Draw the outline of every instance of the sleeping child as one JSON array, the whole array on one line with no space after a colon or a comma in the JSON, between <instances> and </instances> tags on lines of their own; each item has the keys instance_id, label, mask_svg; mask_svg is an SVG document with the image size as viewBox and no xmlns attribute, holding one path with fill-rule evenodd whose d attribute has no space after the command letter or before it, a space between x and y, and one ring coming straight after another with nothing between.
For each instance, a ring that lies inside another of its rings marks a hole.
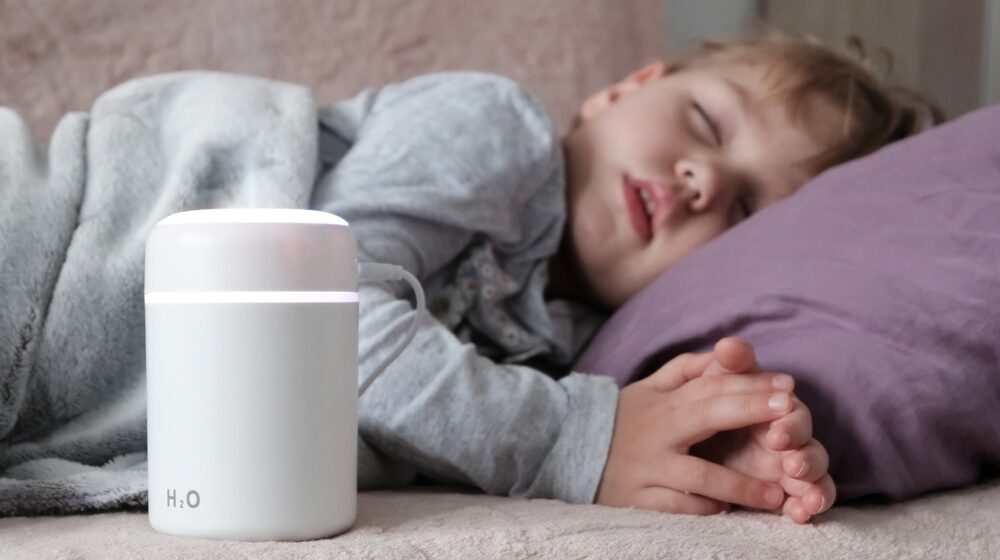
<instances>
[{"instance_id":1,"label":"sleeping child","mask_svg":"<svg viewBox=\"0 0 1000 560\"><path fill-rule=\"evenodd\" d=\"M620 390L609 379L570 371L571 362L604 318L681 258L767 207L789 196L819 172L918 131L935 109L910 92L883 87L861 64L810 41L769 33L738 41L710 44L673 62L653 62L585 100L572 128L560 138L540 103L507 78L471 73L436 74L365 92L321 112L323 173L310 205L349 220L364 258L403 265L424 282L434 320L425 320L409 348L371 386L359 403L359 485L369 488L408 484L420 478L471 485L493 494L705 514L737 506L781 512L801 524L832 506L836 494L824 448L812 437L810 412L794 396L791 376L759 370L748 342L723 339L711 354L677 357L648 378ZM381 284L361 287L361 381L405 332L413 312L402 291Z\"/></svg>"},{"instance_id":2,"label":"sleeping child","mask_svg":"<svg viewBox=\"0 0 1000 560\"><path fill-rule=\"evenodd\" d=\"M0 515L67 513L144 506L147 498L143 301L144 242L156 220L183 210L239 205L245 177L261 179L252 193L265 206L308 208L335 213L350 222L361 259L401 265L422 281L431 317L423 317L411 343L359 399L358 483L361 488L388 488L429 481L475 487L489 493L705 515L737 507L778 512L801 524L831 507L836 496L825 449L813 438L810 411L795 397L793 373L762 370L748 341L722 338L709 354L677 356L648 377L620 390L611 378L573 371L572 362L609 314L684 257L793 193L820 171L917 132L936 111L911 92L884 87L862 65L817 44L776 34L710 45L668 62L653 62L584 100L572 128L560 136L541 103L509 79L478 73L433 74L361 93L352 99L317 109L306 87L202 71L136 79L101 96L90 113L70 113L59 124L45 153L13 111L0 109L0 439ZM416 313L403 286L361 284L359 318L359 384L394 349Z\"/></svg>"}]
</instances>

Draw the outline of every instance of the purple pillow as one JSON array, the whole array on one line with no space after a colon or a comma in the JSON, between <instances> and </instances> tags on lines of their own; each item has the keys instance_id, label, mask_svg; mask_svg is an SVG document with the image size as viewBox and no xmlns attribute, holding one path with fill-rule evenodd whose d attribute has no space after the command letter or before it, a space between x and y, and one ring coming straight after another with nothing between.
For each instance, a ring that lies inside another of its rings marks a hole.
<instances>
[{"instance_id":1,"label":"purple pillow","mask_svg":"<svg viewBox=\"0 0 1000 560\"><path fill-rule=\"evenodd\" d=\"M927 491L969 484L997 472L1000 465L1000 105L986 108L887 147L867 157L833 168L807 184L797 195L768 208L679 262L617 311L592 340L573 368L578 371L612 375L622 385L650 374L669 359L686 351L707 352L720 337L737 334L754 344L763 369L793 374L799 398L812 409L815 437L826 446L831 458L830 471L842 500L870 496L901 500Z\"/></svg>"}]
</instances>

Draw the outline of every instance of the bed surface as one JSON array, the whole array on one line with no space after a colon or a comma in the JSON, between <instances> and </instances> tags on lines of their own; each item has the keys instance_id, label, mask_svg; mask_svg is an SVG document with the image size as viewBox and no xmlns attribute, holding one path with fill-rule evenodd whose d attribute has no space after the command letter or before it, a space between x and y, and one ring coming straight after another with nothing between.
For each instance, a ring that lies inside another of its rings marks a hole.
<instances>
[{"instance_id":1,"label":"bed surface","mask_svg":"<svg viewBox=\"0 0 1000 560\"><path fill-rule=\"evenodd\" d=\"M442 491L368 492L359 494L358 520L351 531L331 539L295 543L218 541L165 536L151 530L146 513L114 513L80 516L0 519L0 558L212 559L245 558L475 558L481 560L496 558L794 558L798 559L915 558L1000 558L1000 480L971 488L935 494L895 505L836 506L814 524L800 526L776 515L743 511L703 517L568 504L549 500L524 500Z\"/></svg>"}]
</instances>

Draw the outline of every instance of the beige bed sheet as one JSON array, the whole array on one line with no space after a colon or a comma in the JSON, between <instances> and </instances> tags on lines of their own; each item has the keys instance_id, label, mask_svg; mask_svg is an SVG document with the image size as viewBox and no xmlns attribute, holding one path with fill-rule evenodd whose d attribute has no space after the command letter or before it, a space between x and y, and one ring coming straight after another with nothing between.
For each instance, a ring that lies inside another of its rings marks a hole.
<instances>
[{"instance_id":1,"label":"beige bed sheet","mask_svg":"<svg viewBox=\"0 0 1000 560\"><path fill-rule=\"evenodd\" d=\"M98 558L127 560L180 558L193 560L262 558L275 559L339 558L424 558L447 559L593 558L658 559L679 558L746 559L840 559L881 558L1000 559L1000 481L967 489L940 493L896 505L838 506L811 525L797 525L774 514L741 511L705 517L569 504L548 500L521 500L480 495L430 491L361 493L357 523L351 531L333 538L306 542L236 542L166 536L152 531L145 513L114 513L83 516L0 519L0 559Z\"/></svg>"}]
</instances>

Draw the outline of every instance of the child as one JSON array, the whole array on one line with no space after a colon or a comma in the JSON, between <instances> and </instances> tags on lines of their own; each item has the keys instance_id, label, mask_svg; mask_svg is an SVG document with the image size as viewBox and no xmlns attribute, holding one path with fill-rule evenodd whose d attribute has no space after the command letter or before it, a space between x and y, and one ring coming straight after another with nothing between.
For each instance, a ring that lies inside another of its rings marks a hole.
<instances>
[{"instance_id":1,"label":"child","mask_svg":"<svg viewBox=\"0 0 1000 560\"><path fill-rule=\"evenodd\" d=\"M619 391L609 379L565 371L605 316L678 260L759 210L790 195L816 173L919 130L919 100L883 88L858 64L815 44L767 34L745 41L711 45L671 65L656 61L584 101L575 126L560 140L542 106L514 82L478 73L431 75L360 94L321 112L324 173L310 205L347 218L358 239L362 258L403 265L423 281L435 320L425 320L412 343L360 400L359 484L364 488L408 484L419 476L476 486L490 493L694 513L713 513L733 504L783 512L800 524L833 505L835 493L823 447L811 437L810 413L792 395L789 376L759 372L748 344L723 340L711 355L677 357L652 376ZM413 311L394 286L361 287L361 380L405 332Z\"/></svg>"},{"instance_id":2,"label":"child","mask_svg":"<svg viewBox=\"0 0 1000 560\"><path fill-rule=\"evenodd\" d=\"M706 514L734 505L780 511L801 523L832 505L835 494L823 447L811 437L810 413L792 395L794 384L788 375L758 371L751 346L725 339L709 355L677 357L649 378L619 390L609 378L568 372L569 365L609 312L680 258L757 210L788 195L822 168L863 153L918 129L917 115L848 61L808 44L766 38L708 49L672 66L654 63L585 101L577 125L561 139L539 103L509 79L468 73L430 75L371 91L319 111L306 88L262 79L202 72L186 72L134 80L102 95L91 112L66 115L53 135L46 160L15 112L0 109L0 214L0 343L0 515L81 512L147 503L143 300L144 242L156 220L185 209L254 204L327 210L349 220L363 259L400 264L422 279L434 319L425 318L409 346L359 400L359 484L365 488L404 485L421 476L481 488L488 493ZM414 312L399 286L363 285L360 291L360 370L362 381L407 331Z\"/></svg>"}]
</instances>

